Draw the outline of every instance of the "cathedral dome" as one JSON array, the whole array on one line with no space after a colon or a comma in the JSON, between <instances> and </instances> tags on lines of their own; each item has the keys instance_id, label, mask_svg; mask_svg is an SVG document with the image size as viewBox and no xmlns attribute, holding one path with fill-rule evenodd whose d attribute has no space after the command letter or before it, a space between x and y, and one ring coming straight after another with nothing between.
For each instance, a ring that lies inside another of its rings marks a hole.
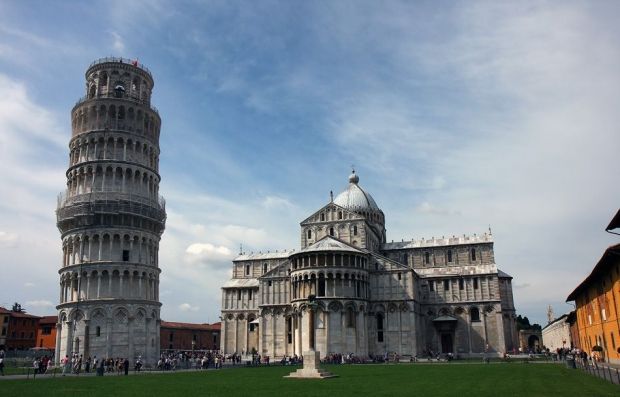
<instances>
[{"instance_id":1,"label":"cathedral dome","mask_svg":"<svg viewBox=\"0 0 620 397\"><path fill-rule=\"evenodd\" d=\"M371 195L364 190L358 185L359 178L354 169L349 177L349 186L335 198L333 202L338 205L349 210L356 211L364 211L368 210L373 211L381 211Z\"/></svg>"}]
</instances>

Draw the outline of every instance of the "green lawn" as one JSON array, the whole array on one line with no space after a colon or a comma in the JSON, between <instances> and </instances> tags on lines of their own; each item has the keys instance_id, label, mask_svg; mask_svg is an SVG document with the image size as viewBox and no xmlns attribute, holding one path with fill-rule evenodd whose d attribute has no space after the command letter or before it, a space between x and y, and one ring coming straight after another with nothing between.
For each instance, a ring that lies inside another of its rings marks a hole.
<instances>
[{"instance_id":1,"label":"green lawn","mask_svg":"<svg viewBox=\"0 0 620 397\"><path fill-rule=\"evenodd\" d=\"M173 373L165 374L93 377L75 377L29 380L0 380L1 395L22 397L29 396L118 396L125 395L150 397L157 396L257 396L322 396L334 396L339 397L363 395L382 396L501 396L581 396L620 396L620 387L588 375L578 370L570 370L555 364L532 364L513 363L509 364L422 364L339 366L329 366L329 370L340 376L336 378L319 380L285 379L281 376L291 373L292 367L273 367L226 369L218 371Z\"/></svg>"}]
</instances>

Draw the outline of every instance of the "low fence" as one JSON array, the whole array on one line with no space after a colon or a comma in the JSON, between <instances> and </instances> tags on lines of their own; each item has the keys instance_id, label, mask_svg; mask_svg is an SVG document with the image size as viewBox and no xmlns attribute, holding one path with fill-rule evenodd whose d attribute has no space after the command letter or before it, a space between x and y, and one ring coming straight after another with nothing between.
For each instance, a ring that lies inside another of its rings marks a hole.
<instances>
[{"instance_id":1,"label":"low fence","mask_svg":"<svg viewBox=\"0 0 620 397\"><path fill-rule=\"evenodd\" d=\"M611 367L611 366L595 362L590 362L587 360L578 359L574 360L568 359L565 364L570 368L576 368L584 371L591 375L596 376L603 379L615 384L620 385L620 369Z\"/></svg>"}]
</instances>

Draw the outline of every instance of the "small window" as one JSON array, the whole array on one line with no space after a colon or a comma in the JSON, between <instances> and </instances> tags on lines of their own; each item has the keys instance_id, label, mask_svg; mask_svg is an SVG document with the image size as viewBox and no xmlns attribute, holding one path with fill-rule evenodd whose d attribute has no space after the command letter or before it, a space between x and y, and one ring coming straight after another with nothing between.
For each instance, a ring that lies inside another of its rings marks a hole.
<instances>
[{"instance_id":1,"label":"small window","mask_svg":"<svg viewBox=\"0 0 620 397\"><path fill-rule=\"evenodd\" d=\"M330 236L334 236L334 228L332 227L330 227L329 232Z\"/></svg>"},{"instance_id":2,"label":"small window","mask_svg":"<svg viewBox=\"0 0 620 397\"><path fill-rule=\"evenodd\" d=\"M401 281L402 277L400 271L397 276L399 281L400 279Z\"/></svg>"},{"instance_id":3,"label":"small window","mask_svg":"<svg viewBox=\"0 0 620 397\"><path fill-rule=\"evenodd\" d=\"M449 291L450 289L450 280L444 280L444 289L445 291Z\"/></svg>"},{"instance_id":4,"label":"small window","mask_svg":"<svg viewBox=\"0 0 620 397\"><path fill-rule=\"evenodd\" d=\"M342 211L339 211L338 214L338 218L339 220L343 219L343 215Z\"/></svg>"},{"instance_id":5,"label":"small window","mask_svg":"<svg viewBox=\"0 0 620 397\"><path fill-rule=\"evenodd\" d=\"M292 317L288 317L287 320L287 343L290 344L292 343L293 327L292 321Z\"/></svg>"},{"instance_id":6,"label":"small window","mask_svg":"<svg viewBox=\"0 0 620 397\"><path fill-rule=\"evenodd\" d=\"M194 342L197 341L197 335L195 334L193 334L193 340Z\"/></svg>"},{"instance_id":7,"label":"small window","mask_svg":"<svg viewBox=\"0 0 620 397\"><path fill-rule=\"evenodd\" d=\"M248 276L250 275L250 265L246 265L245 268L245 275Z\"/></svg>"},{"instance_id":8,"label":"small window","mask_svg":"<svg viewBox=\"0 0 620 397\"><path fill-rule=\"evenodd\" d=\"M471 252L471 261L476 261L476 249L474 248L472 248L470 252Z\"/></svg>"},{"instance_id":9,"label":"small window","mask_svg":"<svg viewBox=\"0 0 620 397\"><path fill-rule=\"evenodd\" d=\"M452 254L452 250L448 250L447 253L447 262L450 263L453 261Z\"/></svg>"},{"instance_id":10,"label":"small window","mask_svg":"<svg viewBox=\"0 0 620 397\"><path fill-rule=\"evenodd\" d=\"M174 337L174 333L172 331L169 336L169 341L172 342Z\"/></svg>"},{"instance_id":11,"label":"small window","mask_svg":"<svg viewBox=\"0 0 620 397\"><path fill-rule=\"evenodd\" d=\"M478 278L474 278L473 281L473 285L474 289L478 289L479 287L478 282Z\"/></svg>"},{"instance_id":12,"label":"small window","mask_svg":"<svg viewBox=\"0 0 620 397\"><path fill-rule=\"evenodd\" d=\"M376 316L377 324L377 340L378 342L382 342L384 341L383 334L383 315L380 313L379 312Z\"/></svg>"},{"instance_id":13,"label":"small window","mask_svg":"<svg viewBox=\"0 0 620 397\"><path fill-rule=\"evenodd\" d=\"M263 274L267 273L268 266L267 263L264 263L263 266Z\"/></svg>"},{"instance_id":14,"label":"small window","mask_svg":"<svg viewBox=\"0 0 620 397\"><path fill-rule=\"evenodd\" d=\"M240 300L241 300L242 291L240 290L241 289L237 290L237 299Z\"/></svg>"},{"instance_id":15,"label":"small window","mask_svg":"<svg viewBox=\"0 0 620 397\"><path fill-rule=\"evenodd\" d=\"M250 290L252 289L248 290L248 300L251 301L252 299L252 290Z\"/></svg>"},{"instance_id":16,"label":"small window","mask_svg":"<svg viewBox=\"0 0 620 397\"><path fill-rule=\"evenodd\" d=\"M472 322L479 322L480 320L480 313L478 308L474 307L473 306L470 310L470 317Z\"/></svg>"},{"instance_id":17,"label":"small window","mask_svg":"<svg viewBox=\"0 0 620 397\"><path fill-rule=\"evenodd\" d=\"M459 279L459 290L463 290L464 288L464 281L463 279Z\"/></svg>"},{"instance_id":18,"label":"small window","mask_svg":"<svg viewBox=\"0 0 620 397\"><path fill-rule=\"evenodd\" d=\"M102 327L98 326L96 328L96 336L99 337L101 336L101 328Z\"/></svg>"},{"instance_id":19,"label":"small window","mask_svg":"<svg viewBox=\"0 0 620 397\"><path fill-rule=\"evenodd\" d=\"M125 262L128 262L129 260L129 250L123 250L122 256L122 260Z\"/></svg>"},{"instance_id":20,"label":"small window","mask_svg":"<svg viewBox=\"0 0 620 397\"><path fill-rule=\"evenodd\" d=\"M353 230L353 235L355 235L355 237L358 233L358 229L356 225L354 225Z\"/></svg>"},{"instance_id":21,"label":"small window","mask_svg":"<svg viewBox=\"0 0 620 397\"><path fill-rule=\"evenodd\" d=\"M432 281L429 281L429 289L431 292L435 290L434 285L434 281L430 280Z\"/></svg>"},{"instance_id":22,"label":"small window","mask_svg":"<svg viewBox=\"0 0 620 397\"><path fill-rule=\"evenodd\" d=\"M325 214L323 213L320 214L320 219L321 221L325 221Z\"/></svg>"},{"instance_id":23,"label":"small window","mask_svg":"<svg viewBox=\"0 0 620 397\"><path fill-rule=\"evenodd\" d=\"M252 323L250 323L249 326L249 330L250 332L254 332L255 330L255 328L256 324Z\"/></svg>"},{"instance_id":24,"label":"small window","mask_svg":"<svg viewBox=\"0 0 620 397\"><path fill-rule=\"evenodd\" d=\"M429 252L425 252L425 264L429 264L430 262L430 254Z\"/></svg>"},{"instance_id":25,"label":"small window","mask_svg":"<svg viewBox=\"0 0 620 397\"><path fill-rule=\"evenodd\" d=\"M312 238L312 234L311 230L308 230L307 233L307 238L310 239Z\"/></svg>"},{"instance_id":26,"label":"small window","mask_svg":"<svg viewBox=\"0 0 620 397\"><path fill-rule=\"evenodd\" d=\"M347 327L352 328L356 327L355 326L355 314L352 308L349 308L347 311Z\"/></svg>"}]
</instances>

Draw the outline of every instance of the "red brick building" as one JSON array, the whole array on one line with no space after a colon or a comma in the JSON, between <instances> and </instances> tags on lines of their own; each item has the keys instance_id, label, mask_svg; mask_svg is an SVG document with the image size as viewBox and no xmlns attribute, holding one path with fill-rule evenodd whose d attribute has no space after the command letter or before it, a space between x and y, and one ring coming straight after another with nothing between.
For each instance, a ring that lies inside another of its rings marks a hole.
<instances>
[{"instance_id":1,"label":"red brick building","mask_svg":"<svg viewBox=\"0 0 620 397\"><path fill-rule=\"evenodd\" d=\"M56 330L57 316L43 316L39 320L36 336L36 346L40 348L46 348L54 350L56 343Z\"/></svg>"},{"instance_id":2,"label":"red brick building","mask_svg":"<svg viewBox=\"0 0 620 397\"><path fill-rule=\"evenodd\" d=\"M13 350L25 350L36 346L36 335L40 317L21 312L9 310L0 306L0 314L3 319L2 332L7 334L3 337L4 345L4 349L8 351Z\"/></svg>"},{"instance_id":3,"label":"red brick building","mask_svg":"<svg viewBox=\"0 0 620 397\"><path fill-rule=\"evenodd\" d=\"M221 323L207 324L185 323L162 321L160 329L160 347L162 351L167 350L219 350L220 342L220 333Z\"/></svg>"}]
</instances>

